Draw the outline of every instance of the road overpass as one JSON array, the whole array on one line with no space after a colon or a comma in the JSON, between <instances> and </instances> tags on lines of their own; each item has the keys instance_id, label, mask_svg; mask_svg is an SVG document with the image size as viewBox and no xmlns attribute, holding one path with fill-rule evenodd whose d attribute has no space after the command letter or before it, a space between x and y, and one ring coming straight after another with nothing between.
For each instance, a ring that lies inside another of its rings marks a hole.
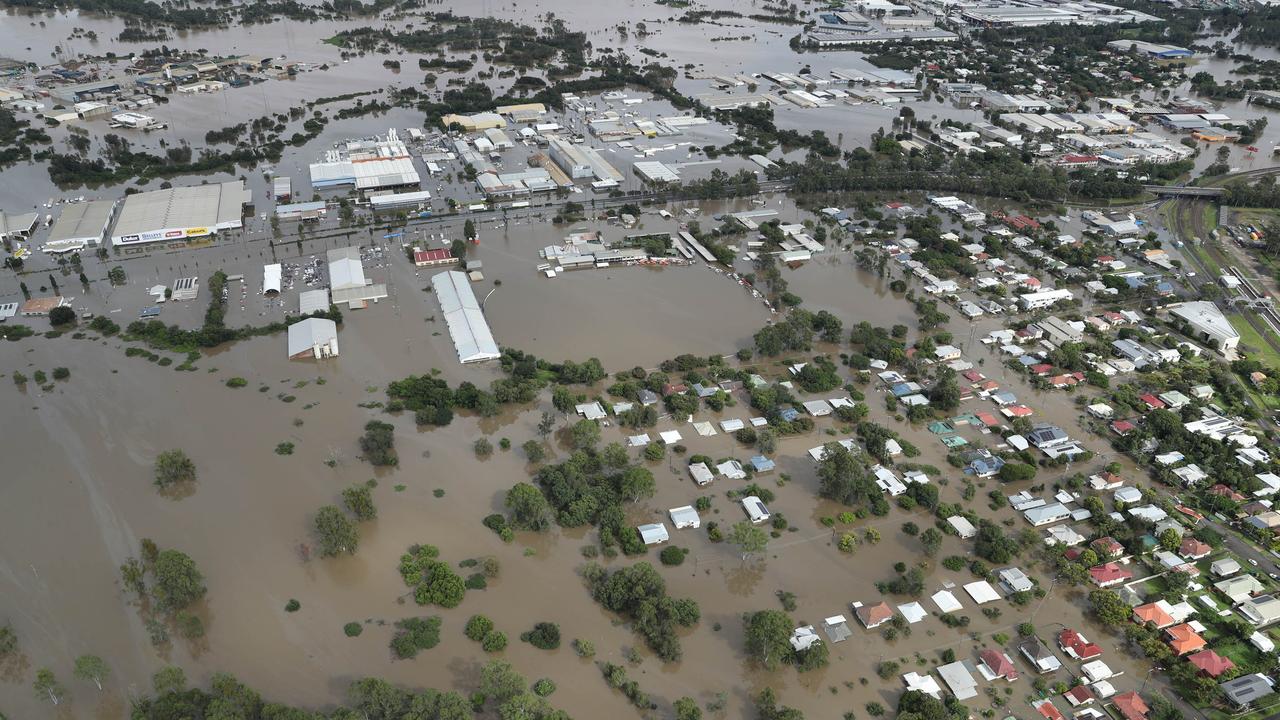
<instances>
[{"instance_id":1,"label":"road overpass","mask_svg":"<svg viewBox=\"0 0 1280 720\"><path fill-rule=\"evenodd\" d=\"M1219 187L1170 186L1156 185L1143 185L1145 190L1158 196L1175 197L1220 197L1226 194L1225 188Z\"/></svg>"}]
</instances>

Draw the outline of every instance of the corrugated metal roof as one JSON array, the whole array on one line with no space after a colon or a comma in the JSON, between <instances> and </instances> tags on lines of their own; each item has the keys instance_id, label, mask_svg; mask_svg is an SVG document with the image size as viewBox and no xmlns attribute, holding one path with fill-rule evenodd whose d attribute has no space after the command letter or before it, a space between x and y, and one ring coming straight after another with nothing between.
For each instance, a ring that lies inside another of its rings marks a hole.
<instances>
[{"instance_id":1,"label":"corrugated metal roof","mask_svg":"<svg viewBox=\"0 0 1280 720\"><path fill-rule=\"evenodd\" d=\"M433 276L432 285L457 351L460 362L466 363L500 358L499 350L465 274L457 271L448 271Z\"/></svg>"}]
</instances>

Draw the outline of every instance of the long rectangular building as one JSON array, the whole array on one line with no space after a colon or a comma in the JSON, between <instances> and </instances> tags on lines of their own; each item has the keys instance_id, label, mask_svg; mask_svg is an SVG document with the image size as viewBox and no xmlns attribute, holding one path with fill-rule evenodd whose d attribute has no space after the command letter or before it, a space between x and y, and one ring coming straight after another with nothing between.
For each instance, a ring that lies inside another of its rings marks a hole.
<instances>
[{"instance_id":1,"label":"long rectangular building","mask_svg":"<svg viewBox=\"0 0 1280 720\"><path fill-rule=\"evenodd\" d=\"M456 349L461 363L470 363L496 359L500 358L500 352L465 273L447 270L432 277L432 286Z\"/></svg>"},{"instance_id":2,"label":"long rectangular building","mask_svg":"<svg viewBox=\"0 0 1280 720\"><path fill-rule=\"evenodd\" d=\"M186 239L212 235L221 230L242 227L244 207L251 199L251 193L246 189L241 179L222 183L166 189L129 195L125 198L112 234L112 243L117 246Z\"/></svg>"},{"instance_id":3,"label":"long rectangular building","mask_svg":"<svg viewBox=\"0 0 1280 720\"><path fill-rule=\"evenodd\" d=\"M43 247L46 252L57 253L78 251L88 246L102 243L111 221L113 211L116 205L114 201L99 200L65 205L61 214L55 222Z\"/></svg>"}]
</instances>

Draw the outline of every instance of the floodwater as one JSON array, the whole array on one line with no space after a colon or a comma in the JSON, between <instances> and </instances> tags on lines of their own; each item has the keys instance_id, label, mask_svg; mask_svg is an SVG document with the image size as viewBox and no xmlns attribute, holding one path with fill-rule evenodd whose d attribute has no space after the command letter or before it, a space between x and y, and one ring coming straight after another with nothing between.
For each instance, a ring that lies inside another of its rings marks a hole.
<instances>
[{"instance_id":1,"label":"floodwater","mask_svg":"<svg viewBox=\"0 0 1280 720\"><path fill-rule=\"evenodd\" d=\"M518 448L479 462L470 450L477 437L509 438L514 449L533 437L546 400L484 421L460 416L450 427L419 432L408 417L393 418L401 467L379 472L359 459L355 441L366 419L386 416L364 407L392 380L437 369L450 381L486 383L498 376L493 366L461 367L426 286L431 271L416 272L388 245L390 262L369 272L392 291L389 299L346 317L340 358L322 363L286 361L281 337L259 338L211 353L187 374L124 355L119 339L34 338L0 345L0 374L68 367L72 376L47 393L29 382L24 389L0 377L0 418L10 450L0 495L0 614L20 635L24 672L0 677L0 710L15 718L121 718L160 666L178 663L196 684L218 671L232 672L272 699L317 708L341 703L350 680L372 674L408 686L472 691L485 654L461 632L470 614L486 613L512 641L502 656L529 678L549 677L560 687L550 700L576 717L631 716L628 702L567 646L571 638L591 639L601 660L623 664L667 716L674 698L728 696L726 717L749 716L750 695L769 685L810 717L835 717L876 700L891 708L900 685L874 677L876 662L898 658L904 671L934 664L945 647L970 660L977 646L1029 619L1048 637L1061 621L1103 638L1081 615L1079 593L1056 587L1045 601L989 619L970 608L967 631L950 630L931 617L891 644L856 627L847 604L879 600L873 582L891 577L894 562L923 560L918 542L897 529L907 519L927 527L928 517L899 510L855 524L881 530L883 545L843 555L820 520L840 510L816 497L817 479L806 449L850 434L825 418L813 434L780 442L777 474L759 480L778 494L771 508L796 527L773 540L763 559L744 564L731 547L709 543L704 531L678 531L672 541L692 550L683 567L661 570L673 595L697 599L703 622L683 634L684 660L663 666L642 648L635 666L622 659L638 639L594 603L575 575L593 532L555 530L506 545L479 523L529 471ZM704 267L591 269L548 280L536 273L537 250L579 226L554 226L542 210L484 223L469 258L483 261L486 279L475 286L498 342L556 360L599 357L611 372L687 353L732 354L768 319L768 311L735 282ZM176 137L198 143L204 132L313 98L400 81L373 56L341 63L336 49L318 42L336 29L328 22L192 34L179 41L212 52L273 53L284 47L292 60L333 63L332 69L212 96L178 99L164 107ZM609 5L511 4L487 8L497 16L572 15L599 46L652 47L710 72L789 69L800 60L847 66L855 54L796 57L785 47L791 28L752 26L758 42L711 43L708 38L744 32L719 26L657 24L684 11L636 1ZM76 299L77 309L111 313L124 325L144 303L144 287L218 267L246 274L243 309L232 285L231 323L276 318L260 298L261 263L314 255L348 240L326 237L269 249L260 222L208 248L86 263L94 290ZM144 537L191 554L207 577L206 639L156 650L116 571ZM796 621L810 624L843 612L855 625L855 638L833 647L830 667L804 676L787 667L767 674L744 665L741 614L776 607L780 589L797 594ZM855 269L851 254L834 252L785 275L809 308L832 310L846 323L912 324L910 307L887 290L888 280ZM493 555L501 561L501 577L451 610L414 607L395 569L400 554L413 543L434 543L448 562ZM380 518L362 525L359 553L347 559L303 559L313 513L347 486L372 479ZM955 312L949 329L972 359L1073 435L1102 450L1104 441L1085 434L1068 393L1036 393L975 339L999 321L968 325ZM117 21L57 14L42 15L43 28L21 14L0 17L0 47L34 61L81 26L109 38L121 29ZM742 515L723 493L743 483L720 480L708 491L693 487L678 456L656 463L657 495L631 509L636 523L708 494L715 498L709 520L729 526ZM330 125L320 137L281 161L293 172L341 138L421 124L408 110ZM889 418L878 392L867 389L872 419L897 429L923 451L919 461L943 469L942 501L959 502L962 483L935 437ZM445 619L441 644L410 661L393 661L387 645L396 619L437 613ZM179 500L159 496L149 482L156 453L183 448L200 470L194 490ZM58 195L39 167L6 170L0 206L33 204ZM29 682L36 667L51 667L71 692L57 712L34 697ZM689 452L744 459L753 453L725 434L703 439L681 423ZM102 656L113 668L104 692L72 677L73 658L86 652ZM566 646L548 653L519 642L518 635L540 620L560 623ZM889 123L893 109L849 108L845 143ZM162 320L194 327L208 298L205 293L194 305L166 307ZM928 563L927 593L971 578ZM129 285L107 291L98 282L117 261L129 268ZM971 508L987 518L1012 519L1010 510L989 511L983 498L995 483L983 483ZM609 233L671 231L676 224L645 213L640 228ZM752 208L747 202L700 205L704 228L715 213ZM1110 653L1107 661L1136 684L1139 664ZM779 116L830 128L825 114L787 111ZM804 219L792 205L773 199L783 221ZM968 554L968 547L949 536L940 555ZM737 405L705 420L749 415L741 397ZM361 638L346 638L343 623L367 623ZM639 42L633 25L641 19L657 33ZM622 16L633 23L626 42L612 28ZM379 235L360 228L355 241L379 244ZM459 222L427 230L457 238ZM762 361L755 369L778 378L786 371ZM297 444L291 457L272 452L280 441ZM16 279L5 273L0 292L16 294ZM1026 678L1016 685L1015 703L1031 690ZM242 390L224 386L235 375L249 380ZM623 438L620 428L605 428L606 442ZM283 611L290 597L303 605L297 614ZM70 51L88 53L87 40L76 40Z\"/></svg>"},{"instance_id":2,"label":"floodwater","mask_svg":"<svg viewBox=\"0 0 1280 720\"><path fill-rule=\"evenodd\" d=\"M703 622L683 634L684 660L663 666L642 649L636 666L623 659L638 640L593 602L575 574L593 532L555 530L505 545L478 521L501 508L502 494L529 471L518 448L479 462L470 447L481 434L519 446L532 437L546 401L483 421L460 416L450 427L419 432L408 417L395 418L400 468L381 472L359 461L355 440L367 418L385 416L357 404L378 400L387 381L437 368L451 381L487 382L497 376L494 366L458 366L444 327L426 320L436 310L421 276L396 256L392 263L371 263L371 276L389 281L393 297L347 316L340 358L322 363L285 361L281 337L260 338L216 351L186 374L123 355L120 341L34 338L0 345L3 372L69 367L72 377L49 392L0 381L0 409L14 449L0 510L0 596L21 640L27 672L0 686L0 707L14 717L54 717L29 690L31 669L50 666L72 689L60 717L115 718L164 663L180 664L196 683L219 671L231 671L274 699L319 708L339 703L350 680L372 674L406 685L472 690L485 654L461 632L470 614L488 614L513 641L502 655L529 678L550 677L560 688L550 699L578 718L632 712L589 661L578 659L566 643L577 636L594 641L599 659L621 663L667 713L671 701L686 694L705 702L726 692L728 717L747 716L751 695L768 685L811 717L837 716L874 700L891 707L900 685L875 678L875 664L891 658L922 671L950 647L962 658L1029 618L1050 635L1059 621L1103 635L1082 618L1079 592L1058 588L1044 601L989 619L972 609L964 633L929 618L892 644L855 628L855 639L833 647L831 667L808 675L754 670L744 662L740 615L777 606L777 590L797 594L796 622L811 623L880 597L872 583L892 577L894 562L923 560L918 541L897 529L907 519L927 528L926 514L900 511L854 524L882 532L883 545L844 556L820 521L841 509L817 498L817 479L806 449L849 434L830 419L819 420L817 432L779 443L777 474L758 479L778 494L771 506L795 527L774 540L761 560L744 563L730 546L711 544L703 531L678 531L672 541L692 551L683 567L661 570L672 594L698 600ZM616 268L575 272L550 281L533 272L537 249L568 230L535 221L500 229L482 225L478 256L488 278L476 288L500 342L556 359L600 356L610 371L652 364L681 352L729 354L743 345L767 312L734 282L701 266L662 269ZM137 608L120 586L116 570L143 538L190 553L207 577L209 596L199 609L208 635L196 645L177 638L163 652L152 649ZM888 280L857 271L849 254L836 252L786 274L795 292L846 321L912 325L908 305L885 290ZM414 607L396 571L397 557L412 543L434 543L449 562L493 554L503 565L500 578L453 610ZM379 520L364 524L356 556L330 560L302 557L314 509L337 500L341 488L376 477ZM707 491L692 486L678 455L654 464L658 494L631 509L632 522L664 519L665 510L709 494L716 499L707 520L729 526L742 516L724 492L745 483L721 479ZM953 320L949 328L972 360L1074 436L1089 439L1067 394L1035 392L975 339L986 329ZM942 469L942 501L959 502L962 485L935 437L889 418L878 390L867 388L871 418L896 429L923 451L919 461ZM443 642L412 661L392 661L387 645L395 619L432 613L444 617ZM182 447L200 469L194 491L178 500L158 496L149 481L156 453ZM705 438L667 419L657 429L681 428L690 452L745 460L752 453L726 434ZM70 677L73 658L86 652L104 656L114 670L104 693ZM567 646L549 654L517 641L519 634L541 620L559 623ZM928 563L927 593L971 578ZM714 421L751 414L741 397L736 406L698 418ZM985 517L1013 518L985 507L988 481L970 507ZM361 638L346 638L341 625L352 620L367 623ZM779 364L764 361L753 367L772 378L786 374ZM648 213L635 232L670 228ZM969 551L949 536L939 557ZM707 214L746 208L738 202L704 206ZM293 456L277 456L272 448L283 441L297 444ZM790 203L779 206L783 221L804 218ZM197 319L205 298L179 311ZM623 439L622 428L605 428L605 442ZM224 386L233 375L249 379L242 390ZM299 613L283 612L290 597L302 602ZM1109 654L1113 668L1138 664ZM966 430L973 443L992 440Z\"/></svg>"},{"instance_id":3,"label":"floodwater","mask_svg":"<svg viewBox=\"0 0 1280 720\"><path fill-rule=\"evenodd\" d=\"M501 508L501 495L528 472L518 449L478 462L469 446L482 432L520 444L535 436L540 406L486 421L460 417L450 427L419 433L408 417L395 419L399 469L378 472L358 459L355 439L367 417L384 417L355 405L382 396L367 389L427 368L419 360L424 338L410 338L414 352L393 352L402 326L388 320L394 309L384 304L348 319L339 360L322 363L284 361L279 338L254 339L202 359L196 372L181 373L122 355L118 340L30 339L0 346L0 362L7 371L67 366L72 376L49 392L0 383L0 405L13 452L0 513L0 591L30 668L51 666L70 687L68 717L119 717L128 697L146 691L149 674L167 663L180 664L197 683L216 671L231 671L274 699L315 707L339 702L350 679L373 674L410 686L472 689L485 654L460 631L471 613L488 614L513 641L502 655L530 678L551 677L561 689L550 699L579 718L628 712L624 698L607 687L594 667L565 647L547 654L515 639L537 621L558 622L565 638L592 639L602 660L619 663L636 638L595 605L574 574L592 534L558 530L505 545L478 521ZM890 645L874 634L833 647L831 667L809 675L748 671L742 661L741 613L776 607L776 590L798 595L797 622L848 612L848 602L879 600L871 582L892 577L892 563L919 557L919 543L896 529L906 519L927 527L927 515L899 511L856 524L881 530L883 546L843 556L817 520L840 509L816 498L817 478L804 450L831 438L813 434L780 443L778 472L791 476L771 507L797 529L773 541L763 561L743 563L729 546L710 544L703 531L678 531L672 541L693 551L682 568L661 570L673 595L694 597L703 609L702 623L683 635L684 661L664 666L650 657L627 670L663 707L684 694L706 701L725 691L729 717L745 716L749 694L772 685L786 702L815 717L830 717L873 700L891 704L899 686L876 680L873 666L882 659L923 657L931 665L946 646L966 658L977 641L930 618ZM163 653L151 649L137 609L120 587L116 570L143 538L190 553L207 577L206 639L194 646L179 638ZM456 610L420 608L399 601L406 591L396 571L397 556L412 543L432 543L450 563L491 554L502 562L501 576L486 591L471 591ZM302 559L313 510L337 501L340 488L377 477L378 520L362 525L360 551L350 559ZM707 493L716 498L709 519L728 526L741 511L722 494L740 482L720 480L708 492L695 489L674 456L654 466L659 492L631 513L636 523ZM388 651L391 621L429 613L444 617L443 643L410 661L393 661ZM200 470L194 492L179 501L158 496L149 481L153 456L174 447L185 449ZM1008 605L994 622L972 611L970 633L1006 632L1029 615L1080 625L1079 607L1060 591L1023 611ZM942 459L942 446L924 432L894 423L871 391L872 418L898 428L925 452L919 460L945 469L944 501L958 501L961 484ZM0 685L0 705L14 717L52 717L29 691L29 677ZM72 658L85 652L104 656L114 670L104 693L70 677ZM725 434L704 439L682 426L691 453L744 458L750 453ZM928 592L969 577L929 565ZM350 620L368 623L361 638L346 638L341 626ZM493 376L491 368L455 369L478 382ZM293 456L274 455L274 444L289 441L298 446ZM249 387L229 390L223 383L230 376L247 377ZM967 553L953 537L939 556ZM1070 404L1034 401L1066 416ZM984 371L1015 384L994 361ZM721 417L744 417L750 410L739 404ZM299 613L283 612L290 597L302 602ZM608 428L605 441L622 439L622 430ZM777 376L782 369L765 364L758 369Z\"/></svg>"}]
</instances>

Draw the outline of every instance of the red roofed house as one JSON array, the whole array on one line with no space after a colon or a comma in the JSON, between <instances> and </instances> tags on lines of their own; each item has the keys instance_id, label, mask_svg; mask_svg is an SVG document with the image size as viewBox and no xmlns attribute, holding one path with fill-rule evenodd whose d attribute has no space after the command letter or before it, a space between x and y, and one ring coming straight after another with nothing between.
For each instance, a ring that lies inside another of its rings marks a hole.
<instances>
[{"instance_id":1,"label":"red roofed house","mask_svg":"<svg viewBox=\"0 0 1280 720\"><path fill-rule=\"evenodd\" d=\"M1004 679L1011 682L1017 680L1018 673L1011 659L1006 653L993 649L985 649L979 655L980 661L992 676Z\"/></svg>"},{"instance_id":2,"label":"red roofed house","mask_svg":"<svg viewBox=\"0 0 1280 720\"><path fill-rule=\"evenodd\" d=\"M972 369L963 371L962 375L967 381L974 383L980 382L985 379L984 375L976 370Z\"/></svg>"},{"instance_id":3,"label":"red roofed house","mask_svg":"<svg viewBox=\"0 0 1280 720\"><path fill-rule=\"evenodd\" d=\"M1212 678L1216 678L1236 666L1230 659L1220 655L1210 649L1206 649L1188 656L1188 661L1195 666L1202 673Z\"/></svg>"},{"instance_id":4,"label":"red roofed house","mask_svg":"<svg viewBox=\"0 0 1280 720\"><path fill-rule=\"evenodd\" d=\"M415 266L422 267L456 263L458 259L454 257L450 249L438 249L415 250L413 255Z\"/></svg>"},{"instance_id":5,"label":"red roofed house","mask_svg":"<svg viewBox=\"0 0 1280 720\"><path fill-rule=\"evenodd\" d=\"M1124 553L1124 546L1110 536L1106 536L1095 540L1090 543L1090 547L1094 549L1098 554L1104 558L1111 558L1118 557Z\"/></svg>"},{"instance_id":6,"label":"red roofed house","mask_svg":"<svg viewBox=\"0 0 1280 720\"><path fill-rule=\"evenodd\" d=\"M1047 720L1064 720L1064 716L1049 699L1043 699L1032 702L1033 707Z\"/></svg>"},{"instance_id":7,"label":"red roofed house","mask_svg":"<svg viewBox=\"0 0 1280 720\"><path fill-rule=\"evenodd\" d=\"M1053 369L1053 365L1046 363L1041 363L1030 366L1029 371L1038 376L1044 376L1049 374Z\"/></svg>"},{"instance_id":8,"label":"red roofed house","mask_svg":"<svg viewBox=\"0 0 1280 720\"><path fill-rule=\"evenodd\" d=\"M686 393L688 389L686 385L682 384L674 384L668 383L663 385L662 390L662 396L669 396Z\"/></svg>"},{"instance_id":9,"label":"red roofed house","mask_svg":"<svg viewBox=\"0 0 1280 720\"><path fill-rule=\"evenodd\" d=\"M1166 407L1165 403L1153 394L1148 393L1140 396L1140 399L1147 405L1149 409L1162 409Z\"/></svg>"},{"instance_id":10,"label":"red roofed house","mask_svg":"<svg viewBox=\"0 0 1280 720\"><path fill-rule=\"evenodd\" d=\"M1130 420L1115 420L1110 425L1111 430L1117 434L1123 436L1136 429L1136 427Z\"/></svg>"},{"instance_id":11,"label":"red roofed house","mask_svg":"<svg viewBox=\"0 0 1280 720\"><path fill-rule=\"evenodd\" d=\"M1147 713L1149 712L1149 707L1136 692L1131 691L1114 696L1112 701L1114 706L1126 720L1146 720Z\"/></svg>"},{"instance_id":12,"label":"red roofed house","mask_svg":"<svg viewBox=\"0 0 1280 720\"><path fill-rule=\"evenodd\" d=\"M1197 651L1205 647L1207 643L1189 624L1184 623L1170 628L1166 631L1169 639L1169 644L1176 654L1180 656Z\"/></svg>"},{"instance_id":13,"label":"red roofed house","mask_svg":"<svg viewBox=\"0 0 1280 720\"><path fill-rule=\"evenodd\" d=\"M1062 630L1058 635L1058 645L1068 656L1078 660L1090 660L1101 656L1102 650L1100 646L1088 641L1086 637L1074 630L1068 628Z\"/></svg>"},{"instance_id":14,"label":"red roofed house","mask_svg":"<svg viewBox=\"0 0 1280 720\"><path fill-rule=\"evenodd\" d=\"M1024 405L1013 405L1001 409L1001 412L1010 417L1027 417L1033 415L1033 410Z\"/></svg>"},{"instance_id":15,"label":"red roofed house","mask_svg":"<svg viewBox=\"0 0 1280 720\"><path fill-rule=\"evenodd\" d=\"M1182 542L1179 549L1179 554L1183 559L1190 560L1196 560L1208 556L1212 550L1211 546L1193 537L1187 537Z\"/></svg>"},{"instance_id":16,"label":"red roofed house","mask_svg":"<svg viewBox=\"0 0 1280 720\"><path fill-rule=\"evenodd\" d=\"M1133 621L1141 624L1152 623L1159 629L1165 628L1174 625L1176 621L1168 612L1155 603L1150 603L1133 608Z\"/></svg>"},{"instance_id":17,"label":"red roofed house","mask_svg":"<svg viewBox=\"0 0 1280 720\"><path fill-rule=\"evenodd\" d=\"M855 613L862 624L868 629L872 629L889 621L893 618L894 610L884 601L876 605L865 605L855 609Z\"/></svg>"},{"instance_id":18,"label":"red roofed house","mask_svg":"<svg viewBox=\"0 0 1280 720\"><path fill-rule=\"evenodd\" d=\"M1105 588L1125 581L1133 577L1133 572L1112 562L1111 562L1089 568L1089 573L1094 583L1100 587Z\"/></svg>"},{"instance_id":19,"label":"red roofed house","mask_svg":"<svg viewBox=\"0 0 1280 720\"><path fill-rule=\"evenodd\" d=\"M1209 492L1214 495L1227 498L1236 502L1244 501L1245 497L1231 488L1223 484L1219 483L1210 488Z\"/></svg>"},{"instance_id":20,"label":"red roofed house","mask_svg":"<svg viewBox=\"0 0 1280 720\"><path fill-rule=\"evenodd\" d=\"M1092 703L1095 698L1087 685L1079 685L1063 694L1063 696L1069 703L1073 707Z\"/></svg>"}]
</instances>

